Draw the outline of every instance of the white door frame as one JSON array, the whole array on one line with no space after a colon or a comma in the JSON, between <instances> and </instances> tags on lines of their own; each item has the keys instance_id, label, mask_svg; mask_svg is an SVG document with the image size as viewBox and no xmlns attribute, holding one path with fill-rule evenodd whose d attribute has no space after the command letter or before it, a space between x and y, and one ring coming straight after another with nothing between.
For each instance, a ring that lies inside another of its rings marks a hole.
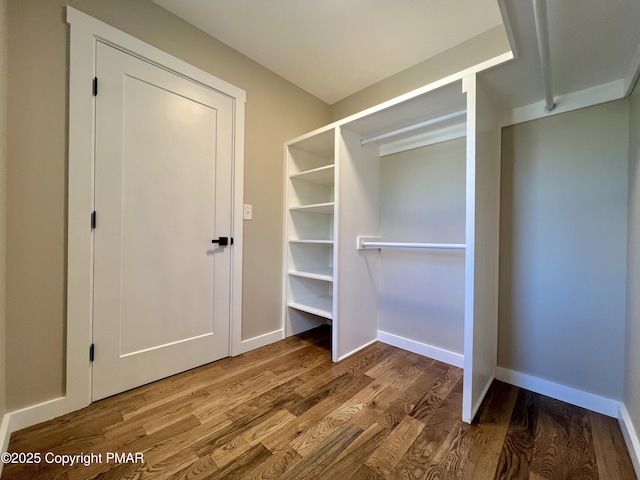
<instances>
[{"instance_id":1,"label":"white door frame","mask_svg":"<svg viewBox=\"0 0 640 480\"><path fill-rule=\"evenodd\" d=\"M95 115L91 86L96 71L95 56L96 41L101 41L174 73L220 92L234 100L234 151L232 217L232 235L234 239L232 255L230 349L232 355L240 353L241 335L244 154L244 114L246 95L244 91L216 77L85 14L71 7L67 7L67 21L70 25L69 146L68 193L67 322L66 371L66 395L48 409L52 417L88 406L91 401L91 364L89 360L89 348L92 342L93 272L93 234L90 227L90 215L93 210L94 140Z\"/></svg>"}]
</instances>

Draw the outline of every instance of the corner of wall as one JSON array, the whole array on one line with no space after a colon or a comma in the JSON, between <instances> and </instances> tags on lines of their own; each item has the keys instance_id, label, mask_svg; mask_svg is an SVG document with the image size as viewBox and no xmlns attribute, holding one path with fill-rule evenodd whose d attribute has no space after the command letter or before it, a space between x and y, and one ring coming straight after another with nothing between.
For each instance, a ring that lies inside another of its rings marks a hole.
<instances>
[{"instance_id":1,"label":"corner of wall","mask_svg":"<svg viewBox=\"0 0 640 480\"><path fill-rule=\"evenodd\" d=\"M618 420L633 466L637 477L640 478L640 438L632 422L627 409L624 403L620 403L620 410Z\"/></svg>"},{"instance_id":2,"label":"corner of wall","mask_svg":"<svg viewBox=\"0 0 640 480\"><path fill-rule=\"evenodd\" d=\"M6 134L7 130L6 115L6 108L7 98L6 94L7 78L7 12L8 4L7 0L0 0L0 360L0 452L6 451L10 439L9 417L6 413L6 369L5 352L6 338L5 334L6 324L5 308L6 262L6 250L5 246L6 232ZM2 470L2 465L0 461L0 475Z\"/></svg>"},{"instance_id":3,"label":"corner of wall","mask_svg":"<svg viewBox=\"0 0 640 480\"><path fill-rule=\"evenodd\" d=\"M640 87L638 83L629 98L629 175L628 208L628 240L627 263L627 309L624 390L623 400L619 421L637 474L640 479L640 438L638 434L640 430L640 353L637 348L640 338L640 299L634 294L640 286L640 253L632 247L640 243Z\"/></svg>"}]
</instances>

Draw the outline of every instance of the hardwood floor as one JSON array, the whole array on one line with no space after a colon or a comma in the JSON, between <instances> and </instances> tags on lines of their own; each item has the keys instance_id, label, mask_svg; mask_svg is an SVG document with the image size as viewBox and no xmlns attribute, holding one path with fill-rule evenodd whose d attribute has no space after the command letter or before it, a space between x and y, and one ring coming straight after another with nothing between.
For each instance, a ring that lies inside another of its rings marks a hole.
<instances>
[{"instance_id":1,"label":"hardwood floor","mask_svg":"<svg viewBox=\"0 0 640 480\"><path fill-rule=\"evenodd\" d=\"M338 364L330 363L329 329L318 329L234 358L230 358L94 403L88 408L12 434L9 451L40 453L41 463L29 465L5 464L2 479L220 479L326 479L330 480L389 479L541 479L620 480L636 478L616 420L499 382L493 384L473 426L461 422L462 370L378 342ZM50 455L77 455L76 465L59 465L64 458ZM106 455L115 452L133 455L117 459Z\"/></svg>"}]
</instances>

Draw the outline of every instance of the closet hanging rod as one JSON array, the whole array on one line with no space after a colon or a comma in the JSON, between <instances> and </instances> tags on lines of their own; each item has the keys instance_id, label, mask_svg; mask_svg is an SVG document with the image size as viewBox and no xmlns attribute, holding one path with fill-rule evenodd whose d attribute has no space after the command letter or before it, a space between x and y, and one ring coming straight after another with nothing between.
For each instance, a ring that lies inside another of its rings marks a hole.
<instances>
[{"instance_id":1,"label":"closet hanging rod","mask_svg":"<svg viewBox=\"0 0 640 480\"><path fill-rule=\"evenodd\" d=\"M553 94L551 74L551 68L548 19L546 0L533 0L535 24L540 63L545 95L545 112L552 112L556 107Z\"/></svg>"},{"instance_id":2,"label":"closet hanging rod","mask_svg":"<svg viewBox=\"0 0 640 480\"><path fill-rule=\"evenodd\" d=\"M395 130L368 138L361 139L360 143L362 146L406 133L439 123L466 115L466 109L465 109L428 120L412 125Z\"/></svg>"},{"instance_id":3,"label":"closet hanging rod","mask_svg":"<svg viewBox=\"0 0 640 480\"><path fill-rule=\"evenodd\" d=\"M458 250L462 250L466 249L466 244L460 244L430 243L417 243L395 242L384 242L378 241L365 237L357 237L357 250L369 249L392 248L424 249L437 249Z\"/></svg>"}]
</instances>

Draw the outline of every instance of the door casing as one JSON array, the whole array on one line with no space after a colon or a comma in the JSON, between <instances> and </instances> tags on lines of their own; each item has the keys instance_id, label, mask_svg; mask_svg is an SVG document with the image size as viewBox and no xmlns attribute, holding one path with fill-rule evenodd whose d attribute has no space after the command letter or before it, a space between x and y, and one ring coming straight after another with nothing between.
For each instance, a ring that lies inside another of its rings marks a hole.
<instances>
[{"instance_id":1,"label":"door casing","mask_svg":"<svg viewBox=\"0 0 640 480\"><path fill-rule=\"evenodd\" d=\"M67 21L70 25L69 143L68 196L67 314L66 396L51 401L38 411L38 422L87 406L91 401L91 365L89 351L92 339L93 271L93 236L90 226L91 213L93 209L94 143L94 98L91 93L91 83L95 75L95 49L98 40L153 64L220 92L233 99L234 111L232 227L234 246L232 253L230 347L232 356L242 353L241 335L244 153L244 114L246 95L244 91L212 75L85 14L71 7L67 7Z\"/></svg>"}]
</instances>

